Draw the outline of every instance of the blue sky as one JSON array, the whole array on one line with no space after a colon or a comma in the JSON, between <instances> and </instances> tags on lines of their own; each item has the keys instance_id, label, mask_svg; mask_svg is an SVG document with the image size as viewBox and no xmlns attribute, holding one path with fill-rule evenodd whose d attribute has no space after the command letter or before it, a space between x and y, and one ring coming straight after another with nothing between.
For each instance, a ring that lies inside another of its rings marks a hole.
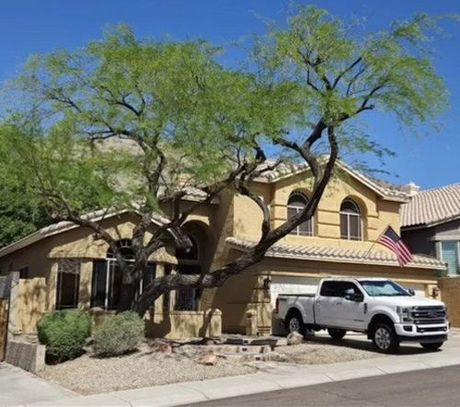
<instances>
[{"instance_id":1,"label":"blue sky","mask_svg":"<svg viewBox=\"0 0 460 407\"><path fill-rule=\"evenodd\" d=\"M203 38L232 49L224 58L225 63L234 64L242 54L231 45L254 33L265 32L264 17L285 24L289 0L77 0L70 1L54 0L1 0L0 5L0 82L12 78L19 72L21 66L30 54L47 52L59 48L73 49L82 46L90 40L100 38L104 26L119 23L129 23L140 37L151 37L159 39L170 37L174 39ZM378 142L398 153L397 157L386 160L385 169L393 173L386 179L401 184L413 181L425 188L460 182L460 143L458 118L460 114L460 24L446 22L445 28L449 35L435 40L433 46L437 49L435 66L444 79L451 94L451 108L441 119L442 126L439 132L422 129L416 133L402 129L392 116L370 113L366 120L366 129ZM315 2L298 0L298 3L314 4L326 8L332 13L347 18L358 16L366 16L369 31L387 27L392 20L408 18L416 12L421 11L433 14L460 13L460 0L454 0L404 0L368 1L358 0L319 0Z\"/></svg>"}]
</instances>

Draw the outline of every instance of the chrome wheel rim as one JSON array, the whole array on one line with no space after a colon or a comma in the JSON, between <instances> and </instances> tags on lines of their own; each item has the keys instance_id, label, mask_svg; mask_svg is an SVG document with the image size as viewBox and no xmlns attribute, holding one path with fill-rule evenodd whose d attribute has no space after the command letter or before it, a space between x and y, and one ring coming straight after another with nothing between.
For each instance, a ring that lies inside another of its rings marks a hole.
<instances>
[{"instance_id":1,"label":"chrome wheel rim","mask_svg":"<svg viewBox=\"0 0 460 407\"><path fill-rule=\"evenodd\" d=\"M386 350L391 346L391 342L392 340L390 332L385 328L381 327L376 330L375 335L375 342L379 349Z\"/></svg>"},{"instance_id":2,"label":"chrome wheel rim","mask_svg":"<svg viewBox=\"0 0 460 407\"><path fill-rule=\"evenodd\" d=\"M300 329L300 324L297 318L291 318L289 322L289 331L292 332L298 332Z\"/></svg>"}]
</instances>

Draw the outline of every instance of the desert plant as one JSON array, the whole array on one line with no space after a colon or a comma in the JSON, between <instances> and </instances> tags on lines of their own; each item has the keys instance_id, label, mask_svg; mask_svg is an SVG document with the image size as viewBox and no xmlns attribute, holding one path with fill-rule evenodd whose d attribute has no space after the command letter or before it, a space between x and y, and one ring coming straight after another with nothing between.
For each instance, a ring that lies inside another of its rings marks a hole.
<instances>
[{"instance_id":1,"label":"desert plant","mask_svg":"<svg viewBox=\"0 0 460 407\"><path fill-rule=\"evenodd\" d=\"M93 337L94 340L93 347L95 353L100 356L113 356L123 354L136 349L144 336L144 322L136 313L129 311L107 317L95 330Z\"/></svg>"},{"instance_id":2,"label":"desert plant","mask_svg":"<svg viewBox=\"0 0 460 407\"><path fill-rule=\"evenodd\" d=\"M58 311L44 315L37 324L37 329L39 341L46 346L47 360L57 363L80 356L84 351L83 347L86 339L91 335L91 319L88 313L77 310L67 310L65 311Z\"/></svg>"}]
</instances>

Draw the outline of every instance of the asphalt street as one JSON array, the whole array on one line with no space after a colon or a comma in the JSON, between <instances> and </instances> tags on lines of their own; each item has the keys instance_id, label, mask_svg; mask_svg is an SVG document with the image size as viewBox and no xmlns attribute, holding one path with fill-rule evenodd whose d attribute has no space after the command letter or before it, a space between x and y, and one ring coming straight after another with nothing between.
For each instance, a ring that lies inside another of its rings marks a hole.
<instances>
[{"instance_id":1,"label":"asphalt street","mask_svg":"<svg viewBox=\"0 0 460 407\"><path fill-rule=\"evenodd\" d=\"M336 382L264 393L212 401L192 405L196 407L201 406L212 407L224 407L245 406L249 407L308 406L441 406L460 406L460 365L454 366L396 374Z\"/></svg>"}]
</instances>

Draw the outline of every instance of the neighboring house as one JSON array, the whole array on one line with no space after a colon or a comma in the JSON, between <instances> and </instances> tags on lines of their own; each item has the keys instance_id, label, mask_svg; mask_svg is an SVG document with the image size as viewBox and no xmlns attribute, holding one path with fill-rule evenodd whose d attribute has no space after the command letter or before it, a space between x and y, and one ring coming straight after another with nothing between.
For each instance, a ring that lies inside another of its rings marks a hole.
<instances>
[{"instance_id":1,"label":"neighboring house","mask_svg":"<svg viewBox=\"0 0 460 407\"><path fill-rule=\"evenodd\" d=\"M333 181L329 184L314 216L269 250L265 259L249 271L229 279L223 287L198 292L193 289L184 289L158 299L153 310L154 314L175 315L163 328L162 334L168 334L173 320L182 311L190 327L194 324L193 313L201 310L218 309L222 312L223 331L245 333L248 310L255 315L258 334L267 334L278 328L272 326L272 313L276 296L280 293L314 292L321 277L333 275L386 276L415 289L418 295L432 296L436 292L438 275L445 270L444 264L435 258L427 256L414 256L414 260L403 268L399 266L393 253L375 242L389 224L399 232L401 206L409 200L410 194L403 188L390 187L370 179L339 162ZM33 332L36 321L44 311L66 308L88 308L97 307L109 310L116 307L120 285L120 272L106 243L98 239L92 231L63 221L43 229L11 245L0 250L0 269L4 274L11 270L20 271L23 283L22 319L18 330ZM193 274L215 269L236 257L254 245L259 236L262 217L258 206L247 197L225 193L212 203L192 214L184 227L194 244L190 251L161 250L151 257L148 273L140 284L139 291L153 277L176 272ZM270 206L273 227L277 226L299 211L308 201L312 183L308 171L304 166L285 167L269 172L255 181L254 189ZM136 214L124 212L107 216L99 220L107 231L118 238L128 260L130 255L130 238ZM152 220L152 230L164 220L159 218ZM87 215L97 220L102 213Z\"/></svg>"},{"instance_id":2,"label":"neighboring house","mask_svg":"<svg viewBox=\"0 0 460 407\"><path fill-rule=\"evenodd\" d=\"M412 252L434 256L447 264L447 276L460 276L460 183L437 188L421 191L414 190L413 198L401 207L401 229L402 235Z\"/></svg>"}]
</instances>

